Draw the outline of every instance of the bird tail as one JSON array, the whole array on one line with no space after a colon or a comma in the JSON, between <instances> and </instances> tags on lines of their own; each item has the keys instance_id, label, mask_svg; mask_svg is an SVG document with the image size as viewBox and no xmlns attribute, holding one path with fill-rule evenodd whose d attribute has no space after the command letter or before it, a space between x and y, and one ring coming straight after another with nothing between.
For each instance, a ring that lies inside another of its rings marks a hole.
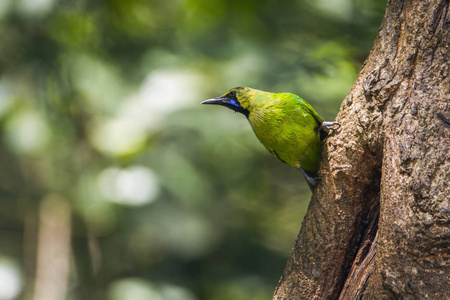
<instances>
[{"instance_id":1,"label":"bird tail","mask_svg":"<svg viewBox=\"0 0 450 300\"><path fill-rule=\"evenodd\" d=\"M299 169L302 173L306 180L311 191L316 187L319 181L319 179L317 173L312 171L306 171L302 168L300 167Z\"/></svg>"}]
</instances>

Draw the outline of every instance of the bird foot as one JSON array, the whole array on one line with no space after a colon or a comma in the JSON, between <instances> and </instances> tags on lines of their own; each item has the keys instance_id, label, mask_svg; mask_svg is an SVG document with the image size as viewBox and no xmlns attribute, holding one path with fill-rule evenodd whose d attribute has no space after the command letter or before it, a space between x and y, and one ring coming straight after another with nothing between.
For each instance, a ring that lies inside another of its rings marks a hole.
<instances>
[{"instance_id":1,"label":"bird foot","mask_svg":"<svg viewBox=\"0 0 450 300\"><path fill-rule=\"evenodd\" d=\"M338 128L341 126L339 122L323 122L322 125L323 129L327 131L327 133L330 129L333 130L336 128L333 127L337 125L337 126L336 130Z\"/></svg>"},{"instance_id":2,"label":"bird foot","mask_svg":"<svg viewBox=\"0 0 450 300\"><path fill-rule=\"evenodd\" d=\"M340 127L341 126L340 123L336 122L322 122L321 126L319 128L320 139L321 141L325 140L328 136L330 132L330 130L334 130ZM334 127L337 126L336 128Z\"/></svg>"}]
</instances>

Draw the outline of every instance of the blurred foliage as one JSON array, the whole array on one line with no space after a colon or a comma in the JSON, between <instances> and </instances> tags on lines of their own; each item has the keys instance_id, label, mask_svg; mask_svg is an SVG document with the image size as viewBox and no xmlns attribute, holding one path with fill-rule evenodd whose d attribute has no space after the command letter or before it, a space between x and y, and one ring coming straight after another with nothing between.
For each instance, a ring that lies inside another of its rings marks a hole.
<instances>
[{"instance_id":1,"label":"blurred foliage","mask_svg":"<svg viewBox=\"0 0 450 300\"><path fill-rule=\"evenodd\" d=\"M201 101L221 94L235 86L247 86L275 92L288 91L301 95L327 120L333 119L371 47L381 21L386 1L374 0L293 1L151 0L1 0L0 5L0 161L3 170L0 174L0 299L33 298L37 273L39 251L46 251L47 247L37 248L42 222L50 221L39 215L42 200L51 196L69 204L71 215L71 249L67 291L67 299L244 300L269 299L281 274L306 210L310 193L302 177L296 170L276 161L258 142L244 118L225 109L198 106Z\"/></svg>"}]
</instances>

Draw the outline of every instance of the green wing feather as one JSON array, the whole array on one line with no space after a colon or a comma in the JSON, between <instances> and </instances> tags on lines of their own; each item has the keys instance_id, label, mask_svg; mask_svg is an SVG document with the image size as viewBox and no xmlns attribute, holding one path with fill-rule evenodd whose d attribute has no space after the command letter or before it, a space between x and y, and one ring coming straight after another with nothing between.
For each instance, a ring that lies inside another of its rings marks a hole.
<instances>
[{"instance_id":1,"label":"green wing feather","mask_svg":"<svg viewBox=\"0 0 450 300\"><path fill-rule=\"evenodd\" d=\"M302 98L298 97L300 98L298 103L307 111L311 114L318 123L320 126L324 121L324 119L315 112L315 111L310 104L305 101Z\"/></svg>"}]
</instances>

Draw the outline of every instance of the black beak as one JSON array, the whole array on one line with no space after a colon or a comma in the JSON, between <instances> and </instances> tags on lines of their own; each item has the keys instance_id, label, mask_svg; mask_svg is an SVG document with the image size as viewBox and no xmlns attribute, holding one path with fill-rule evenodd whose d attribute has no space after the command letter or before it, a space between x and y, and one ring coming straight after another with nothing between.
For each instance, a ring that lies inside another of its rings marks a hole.
<instances>
[{"instance_id":1,"label":"black beak","mask_svg":"<svg viewBox=\"0 0 450 300\"><path fill-rule=\"evenodd\" d=\"M200 103L203 104L209 104L222 105L226 105L228 100L222 97L217 97L215 98L209 99L202 102Z\"/></svg>"},{"instance_id":2,"label":"black beak","mask_svg":"<svg viewBox=\"0 0 450 300\"><path fill-rule=\"evenodd\" d=\"M237 112L244 114L248 119L249 115L249 111L248 110L241 107L239 102L235 99L228 98L227 96L220 96L222 97L218 97L206 100L200 103L203 104L209 104L220 105L228 108L236 112Z\"/></svg>"}]
</instances>

